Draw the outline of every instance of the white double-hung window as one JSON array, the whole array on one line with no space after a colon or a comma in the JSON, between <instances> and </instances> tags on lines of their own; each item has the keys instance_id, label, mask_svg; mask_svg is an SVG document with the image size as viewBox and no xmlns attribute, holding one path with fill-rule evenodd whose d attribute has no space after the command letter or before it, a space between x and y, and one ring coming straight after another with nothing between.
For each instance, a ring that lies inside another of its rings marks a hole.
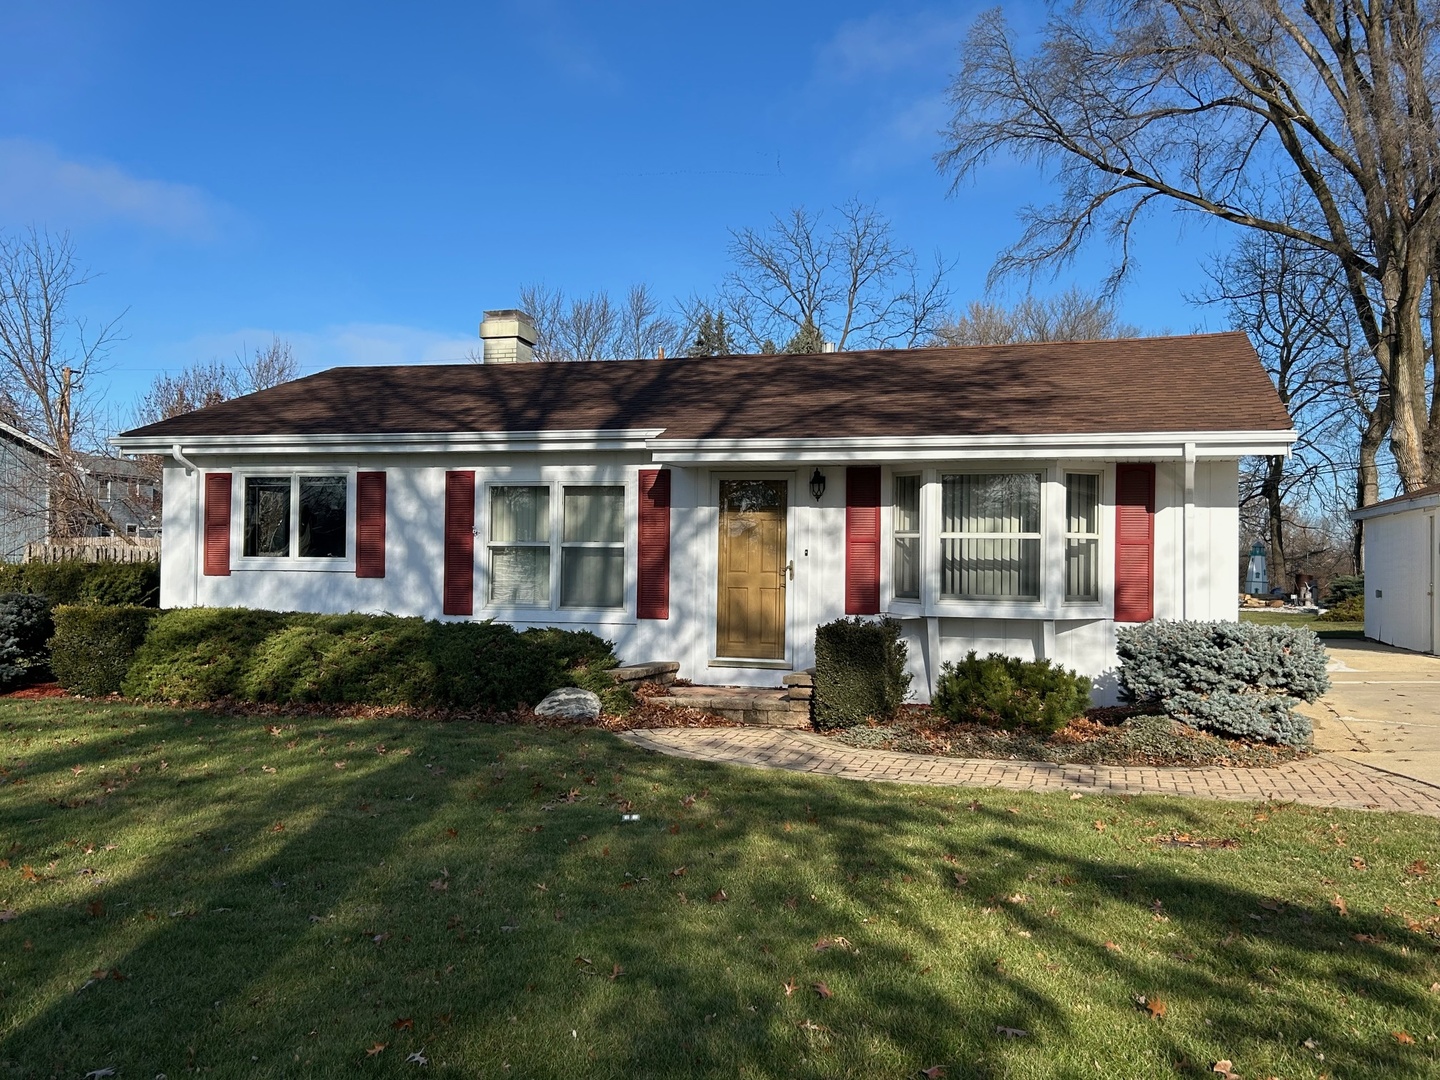
<instances>
[{"instance_id":1,"label":"white double-hung window","mask_svg":"<svg viewBox=\"0 0 1440 1080\"><path fill-rule=\"evenodd\" d=\"M1100 601L1100 475L1085 473L1068 473L1065 477L1066 500L1065 563L1065 599L1067 603Z\"/></svg>"},{"instance_id":2,"label":"white double-hung window","mask_svg":"<svg viewBox=\"0 0 1440 1080\"><path fill-rule=\"evenodd\" d=\"M1041 473L975 473L941 475L940 568L940 598L948 600L1039 600L1041 596Z\"/></svg>"},{"instance_id":3,"label":"white double-hung window","mask_svg":"<svg viewBox=\"0 0 1440 1080\"><path fill-rule=\"evenodd\" d=\"M560 484L495 485L489 488L489 598L492 605L525 607L599 609L623 608L625 600L625 488L619 485Z\"/></svg>"}]
</instances>

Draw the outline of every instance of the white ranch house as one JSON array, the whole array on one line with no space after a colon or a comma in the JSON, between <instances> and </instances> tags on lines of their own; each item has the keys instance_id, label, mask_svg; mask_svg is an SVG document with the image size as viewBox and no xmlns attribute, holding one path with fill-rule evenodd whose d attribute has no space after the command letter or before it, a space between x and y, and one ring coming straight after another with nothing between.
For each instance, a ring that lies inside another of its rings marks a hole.
<instances>
[{"instance_id":1,"label":"white ranch house","mask_svg":"<svg viewBox=\"0 0 1440 1080\"><path fill-rule=\"evenodd\" d=\"M325 612L372 612L586 628L615 641L623 661L679 660L681 676L699 684L770 686L813 663L814 626L848 614L895 616L905 630L917 698L927 700L942 663L973 649L1052 659L1096 678L1099 701L1112 695L1116 625L1150 619L1217 619L1237 616L1238 458L1287 452L1296 434L1255 353L1243 334L1010 346L559 364L527 363L534 336L521 312L486 313L486 364L340 368L121 435L112 441L124 452L164 455L162 606L232 606Z\"/></svg>"}]
</instances>

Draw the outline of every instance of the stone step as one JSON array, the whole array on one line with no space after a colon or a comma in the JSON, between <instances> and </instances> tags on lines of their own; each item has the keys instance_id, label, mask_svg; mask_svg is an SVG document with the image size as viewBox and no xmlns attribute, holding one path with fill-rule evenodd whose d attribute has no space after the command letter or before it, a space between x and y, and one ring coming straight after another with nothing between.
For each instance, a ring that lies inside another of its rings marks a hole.
<instances>
[{"instance_id":1,"label":"stone step","mask_svg":"<svg viewBox=\"0 0 1440 1080\"><path fill-rule=\"evenodd\" d=\"M613 669L610 673L616 682L622 685L647 681L664 686L670 685L675 679L680 667L679 662L666 661L627 665Z\"/></svg>"},{"instance_id":2,"label":"stone step","mask_svg":"<svg viewBox=\"0 0 1440 1080\"><path fill-rule=\"evenodd\" d=\"M648 698L648 703L667 708L684 708L700 710L741 724L771 727L807 727L810 721L809 700L793 700L782 689L706 686L671 687L668 695Z\"/></svg>"}]
</instances>

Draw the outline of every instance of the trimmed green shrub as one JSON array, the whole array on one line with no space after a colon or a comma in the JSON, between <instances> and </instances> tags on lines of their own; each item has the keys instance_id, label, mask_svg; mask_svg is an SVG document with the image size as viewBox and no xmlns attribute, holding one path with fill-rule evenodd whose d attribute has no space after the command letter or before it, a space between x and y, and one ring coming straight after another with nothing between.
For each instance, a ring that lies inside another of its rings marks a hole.
<instances>
[{"instance_id":1,"label":"trimmed green shrub","mask_svg":"<svg viewBox=\"0 0 1440 1080\"><path fill-rule=\"evenodd\" d=\"M900 624L894 619L838 619L816 628L815 649L816 663L811 713L815 727L822 730L850 727L872 720L883 721L893 716L908 695L911 676L905 669L907 647L900 637Z\"/></svg>"},{"instance_id":2,"label":"trimmed green shrub","mask_svg":"<svg viewBox=\"0 0 1440 1080\"><path fill-rule=\"evenodd\" d=\"M1340 601L1316 618L1316 622L1364 622L1365 603L1363 594L1353 595Z\"/></svg>"},{"instance_id":3,"label":"trimmed green shrub","mask_svg":"<svg viewBox=\"0 0 1440 1080\"><path fill-rule=\"evenodd\" d=\"M47 597L21 593L0 594L0 689L9 689L34 678L48 667L50 639L54 631L51 603Z\"/></svg>"},{"instance_id":4,"label":"trimmed green shrub","mask_svg":"<svg viewBox=\"0 0 1440 1080\"><path fill-rule=\"evenodd\" d=\"M73 559L54 563L31 562L0 565L0 593L13 592L44 595L55 605L89 603L158 606L159 586L159 562L154 560L132 563L94 563Z\"/></svg>"},{"instance_id":5,"label":"trimmed green shrub","mask_svg":"<svg viewBox=\"0 0 1440 1080\"><path fill-rule=\"evenodd\" d=\"M55 609L50 665L56 678L65 689L79 695L97 697L118 691L134 656L144 640L151 621L158 615L154 608L131 605L64 605Z\"/></svg>"},{"instance_id":6,"label":"trimmed green shrub","mask_svg":"<svg viewBox=\"0 0 1440 1080\"><path fill-rule=\"evenodd\" d=\"M1154 622L1121 629L1118 636L1119 676L1124 698L1196 727L1230 735L1300 746L1310 742L1311 720L1293 711L1299 701L1314 701L1329 688L1325 652L1315 633L1307 628L1232 622Z\"/></svg>"},{"instance_id":7,"label":"trimmed green shrub","mask_svg":"<svg viewBox=\"0 0 1440 1080\"><path fill-rule=\"evenodd\" d=\"M1090 706L1091 680L1044 659L1029 661L993 652L981 660L973 649L960 664L944 663L931 708L951 722L976 722L1003 729L1022 729L1053 734Z\"/></svg>"},{"instance_id":8,"label":"trimmed green shrub","mask_svg":"<svg viewBox=\"0 0 1440 1080\"><path fill-rule=\"evenodd\" d=\"M196 703L228 699L254 702L356 704L429 708L506 709L535 704L549 691L564 685L581 685L602 692L603 705L615 712L634 702L603 673L616 665L612 644L589 633L552 629L519 633L506 624L490 622L440 622L386 615L282 613L244 609L179 609L160 613L124 680L123 692L139 699Z\"/></svg>"},{"instance_id":9,"label":"trimmed green shrub","mask_svg":"<svg viewBox=\"0 0 1440 1080\"><path fill-rule=\"evenodd\" d=\"M1360 597L1363 601L1364 591L1364 575L1341 575L1331 580L1324 596L1324 601L1327 607L1334 607L1353 597Z\"/></svg>"}]
</instances>

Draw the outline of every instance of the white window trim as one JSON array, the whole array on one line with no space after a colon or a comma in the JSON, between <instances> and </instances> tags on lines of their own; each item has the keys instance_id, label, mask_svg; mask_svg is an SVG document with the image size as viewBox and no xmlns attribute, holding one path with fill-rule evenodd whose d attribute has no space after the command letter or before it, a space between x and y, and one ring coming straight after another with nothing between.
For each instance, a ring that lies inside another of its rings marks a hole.
<instances>
[{"instance_id":1,"label":"white window trim","mask_svg":"<svg viewBox=\"0 0 1440 1080\"><path fill-rule=\"evenodd\" d=\"M969 461L931 465L919 470L912 466L898 465L886 469L881 537L882 609L901 618L930 617L984 619L1100 620L1113 618L1114 567L1111 522L1114 511L1115 463L1092 460L1023 462L1002 460L979 462ZM940 591L942 476L962 474L1039 473L1041 477L1041 594L1038 600L993 600L941 598ZM1098 601L1068 601L1064 600L1065 477L1068 472L1100 475L1100 596ZM894 477L915 474L921 474L920 511L920 600L894 596Z\"/></svg>"},{"instance_id":2,"label":"white window trim","mask_svg":"<svg viewBox=\"0 0 1440 1080\"><path fill-rule=\"evenodd\" d=\"M475 570L476 617L523 624L600 623L632 623L636 621L636 539L638 527L638 491L636 473L607 468L539 470L515 468L487 470L477 492ZM491 489L505 487L544 487L549 489L550 600L548 605L521 605L491 601ZM623 606L610 608L562 607L560 594L562 550L566 547L623 547L624 557ZM563 543L563 489L567 487L622 487L624 504L623 543Z\"/></svg>"},{"instance_id":3,"label":"white window trim","mask_svg":"<svg viewBox=\"0 0 1440 1080\"><path fill-rule=\"evenodd\" d=\"M234 472L232 484L231 533L232 571L270 571L354 573L356 545L356 468L352 466L321 466L310 468L284 466L267 468L254 468ZM290 533L291 551L295 550L299 542L299 504L298 481L299 476L312 477L338 476L346 478L345 536L346 550L344 558L324 558L292 556L244 556L245 521L244 516L246 479L252 477L275 477L288 476L291 481Z\"/></svg>"}]
</instances>

